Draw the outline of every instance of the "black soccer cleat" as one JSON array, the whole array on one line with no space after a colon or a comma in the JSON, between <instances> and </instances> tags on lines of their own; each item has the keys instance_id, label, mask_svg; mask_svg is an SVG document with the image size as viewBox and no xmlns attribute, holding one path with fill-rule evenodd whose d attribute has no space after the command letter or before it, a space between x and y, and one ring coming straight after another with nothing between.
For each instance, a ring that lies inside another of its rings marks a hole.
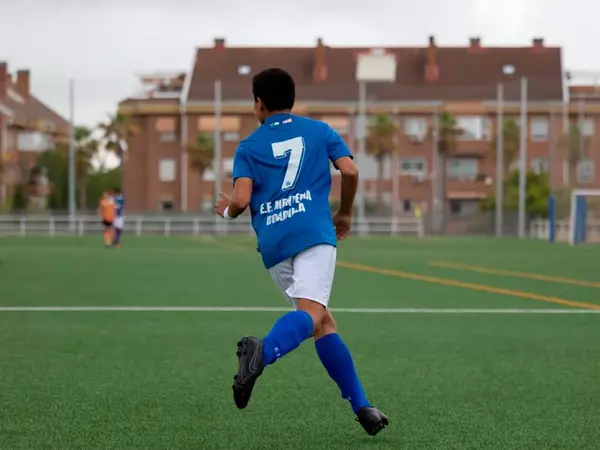
<instances>
[{"instance_id":1,"label":"black soccer cleat","mask_svg":"<svg viewBox=\"0 0 600 450\"><path fill-rule=\"evenodd\" d=\"M359 410L356 419L361 425L368 434L372 436L375 436L389 424L389 420L385 415L375 408L371 407L364 407Z\"/></svg>"},{"instance_id":2,"label":"black soccer cleat","mask_svg":"<svg viewBox=\"0 0 600 450\"><path fill-rule=\"evenodd\" d=\"M242 338L237 344L238 348L237 352L238 360L238 373L234 376L233 389L233 397L237 408L242 409L246 408L249 402L256 381L262 373L264 368L263 361L263 341L250 335Z\"/></svg>"}]
</instances>

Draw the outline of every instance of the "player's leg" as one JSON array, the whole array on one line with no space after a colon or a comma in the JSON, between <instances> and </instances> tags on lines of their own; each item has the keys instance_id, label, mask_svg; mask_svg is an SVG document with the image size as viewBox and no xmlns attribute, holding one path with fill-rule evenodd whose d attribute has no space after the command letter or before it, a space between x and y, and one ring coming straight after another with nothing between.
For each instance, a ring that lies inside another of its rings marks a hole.
<instances>
[{"instance_id":1,"label":"player's leg","mask_svg":"<svg viewBox=\"0 0 600 450\"><path fill-rule=\"evenodd\" d=\"M113 245L118 248L119 247L120 247L121 238L123 231L121 228L115 228Z\"/></svg>"},{"instance_id":2,"label":"player's leg","mask_svg":"<svg viewBox=\"0 0 600 450\"><path fill-rule=\"evenodd\" d=\"M124 221L123 217L119 217L115 219L114 226L114 233L113 244L116 248L120 247L121 237L123 232L124 226Z\"/></svg>"},{"instance_id":3,"label":"player's leg","mask_svg":"<svg viewBox=\"0 0 600 450\"><path fill-rule=\"evenodd\" d=\"M337 332L337 326L331 313L328 309L320 327L315 334L315 346L318 356L329 375L338 386L344 399L348 400L359 421L367 433L375 435L388 425L388 419L379 411L372 407L365 394L363 387L357 374L353 360L349 350Z\"/></svg>"},{"instance_id":4,"label":"player's leg","mask_svg":"<svg viewBox=\"0 0 600 450\"><path fill-rule=\"evenodd\" d=\"M104 228L103 237L106 248L112 244L112 225L109 221L105 220L103 222Z\"/></svg>"},{"instance_id":5,"label":"player's leg","mask_svg":"<svg viewBox=\"0 0 600 450\"><path fill-rule=\"evenodd\" d=\"M277 265L269 270L273 279L284 292L295 310L285 314L277 320L268 334L262 340L251 336L243 337L238 343L238 371L233 383L234 400L238 408L246 408L257 378L261 375L264 368L294 350L304 341L314 334L315 324L319 325L324 316L331 286L329 280L335 264L335 246L317 246L309 249ZM330 265L327 261L333 261Z\"/></svg>"}]
</instances>

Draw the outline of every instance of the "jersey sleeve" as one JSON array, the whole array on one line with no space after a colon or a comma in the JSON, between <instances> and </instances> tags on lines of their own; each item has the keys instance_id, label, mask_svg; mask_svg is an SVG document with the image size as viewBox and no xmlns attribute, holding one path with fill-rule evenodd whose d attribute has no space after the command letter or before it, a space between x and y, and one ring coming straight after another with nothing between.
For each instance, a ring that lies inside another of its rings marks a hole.
<instances>
[{"instance_id":1,"label":"jersey sleeve","mask_svg":"<svg viewBox=\"0 0 600 450\"><path fill-rule=\"evenodd\" d=\"M233 180L234 186L237 178L249 178L254 180L253 172L250 158L248 154L248 150L246 146L240 143L235 153L233 165Z\"/></svg>"},{"instance_id":2,"label":"jersey sleeve","mask_svg":"<svg viewBox=\"0 0 600 450\"><path fill-rule=\"evenodd\" d=\"M329 125L325 124L326 128L326 142L329 159L333 162L338 159L343 157L347 157L354 158L350 150L346 144L337 132L330 127Z\"/></svg>"}]
</instances>

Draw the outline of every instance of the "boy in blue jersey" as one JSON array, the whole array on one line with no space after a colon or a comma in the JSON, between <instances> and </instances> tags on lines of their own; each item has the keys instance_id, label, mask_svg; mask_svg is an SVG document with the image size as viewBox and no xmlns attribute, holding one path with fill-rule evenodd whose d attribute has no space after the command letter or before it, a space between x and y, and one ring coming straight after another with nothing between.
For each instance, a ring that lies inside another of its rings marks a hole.
<instances>
[{"instance_id":1,"label":"boy in blue jersey","mask_svg":"<svg viewBox=\"0 0 600 450\"><path fill-rule=\"evenodd\" d=\"M358 171L349 150L339 135L325 123L291 114L295 98L295 85L291 75L280 69L267 69L253 78L254 114L262 125L237 147L233 170L234 189L231 198L223 194L215 206L215 213L228 220L236 219L249 206L263 263L294 309L278 319L269 333L262 339L251 336L242 337L238 344L238 373L234 376L233 395L236 406L241 409L247 406L256 381L266 367L292 351L310 337L314 338L317 353L327 372L340 388L342 397L348 400L358 420L368 434L375 435L388 425L388 418L368 402L348 349L338 334L334 318L327 308L335 270L337 241L345 238L350 231L352 207L358 180ZM329 197L331 185L330 160L342 174L342 192L339 212L332 217L330 212Z\"/></svg>"},{"instance_id":2,"label":"boy in blue jersey","mask_svg":"<svg viewBox=\"0 0 600 450\"><path fill-rule=\"evenodd\" d=\"M124 229L124 205L125 201L123 196L119 188L115 188L113 191L113 198L115 205L115 219L113 224L114 232L113 247L120 248L121 237Z\"/></svg>"}]
</instances>

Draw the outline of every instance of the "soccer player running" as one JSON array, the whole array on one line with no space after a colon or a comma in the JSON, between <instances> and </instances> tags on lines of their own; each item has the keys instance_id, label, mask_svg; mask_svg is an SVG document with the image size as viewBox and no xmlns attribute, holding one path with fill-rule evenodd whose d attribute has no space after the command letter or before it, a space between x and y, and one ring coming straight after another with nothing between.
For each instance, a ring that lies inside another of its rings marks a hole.
<instances>
[{"instance_id":1,"label":"soccer player running","mask_svg":"<svg viewBox=\"0 0 600 450\"><path fill-rule=\"evenodd\" d=\"M350 352L337 332L336 322L328 308L336 261L336 241L344 239L350 231L352 208L358 181L358 170L345 143L333 129L323 122L290 114L295 101L295 85L291 75L280 69L268 69L253 77L254 114L262 125L238 146L234 160L233 174L234 188L231 198L221 193L215 208L215 213L228 220L236 219L249 206L261 256L272 278L282 291L294 310L280 317L264 339L245 335L238 343L238 373L234 376L233 395L236 406L242 410L248 405L254 385L264 369L295 349L304 341L313 336L317 354L329 375L340 388L342 397L348 400L359 422L368 434L375 435L388 425L388 419L368 401L356 371ZM331 185L330 160L342 174L340 211L331 218L329 196Z\"/></svg>"},{"instance_id":2,"label":"soccer player running","mask_svg":"<svg viewBox=\"0 0 600 450\"><path fill-rule=\"evenodd\" d=\"M115 219L115 205L113 200L111 196L108 192L105 192L100 200L98 209L98 213L101 219L104 229L103 236L105 245L107 248L112 246L113 238L113 223Z\"/></svg>"},{"instance_id":3,"label":"soccer player running","mask_svg":"<svg viewBox=\"0 0 600 450\"><path fill-rule=\"evenodd\" d=\"M125 201L124 197L119 188L115 188L113 191L113 199L115 204L116 216L113 224L114 230L114 234L113 245L117 248L119 248L124 227L124 207Z\"/></svg>"}]
</instances>

